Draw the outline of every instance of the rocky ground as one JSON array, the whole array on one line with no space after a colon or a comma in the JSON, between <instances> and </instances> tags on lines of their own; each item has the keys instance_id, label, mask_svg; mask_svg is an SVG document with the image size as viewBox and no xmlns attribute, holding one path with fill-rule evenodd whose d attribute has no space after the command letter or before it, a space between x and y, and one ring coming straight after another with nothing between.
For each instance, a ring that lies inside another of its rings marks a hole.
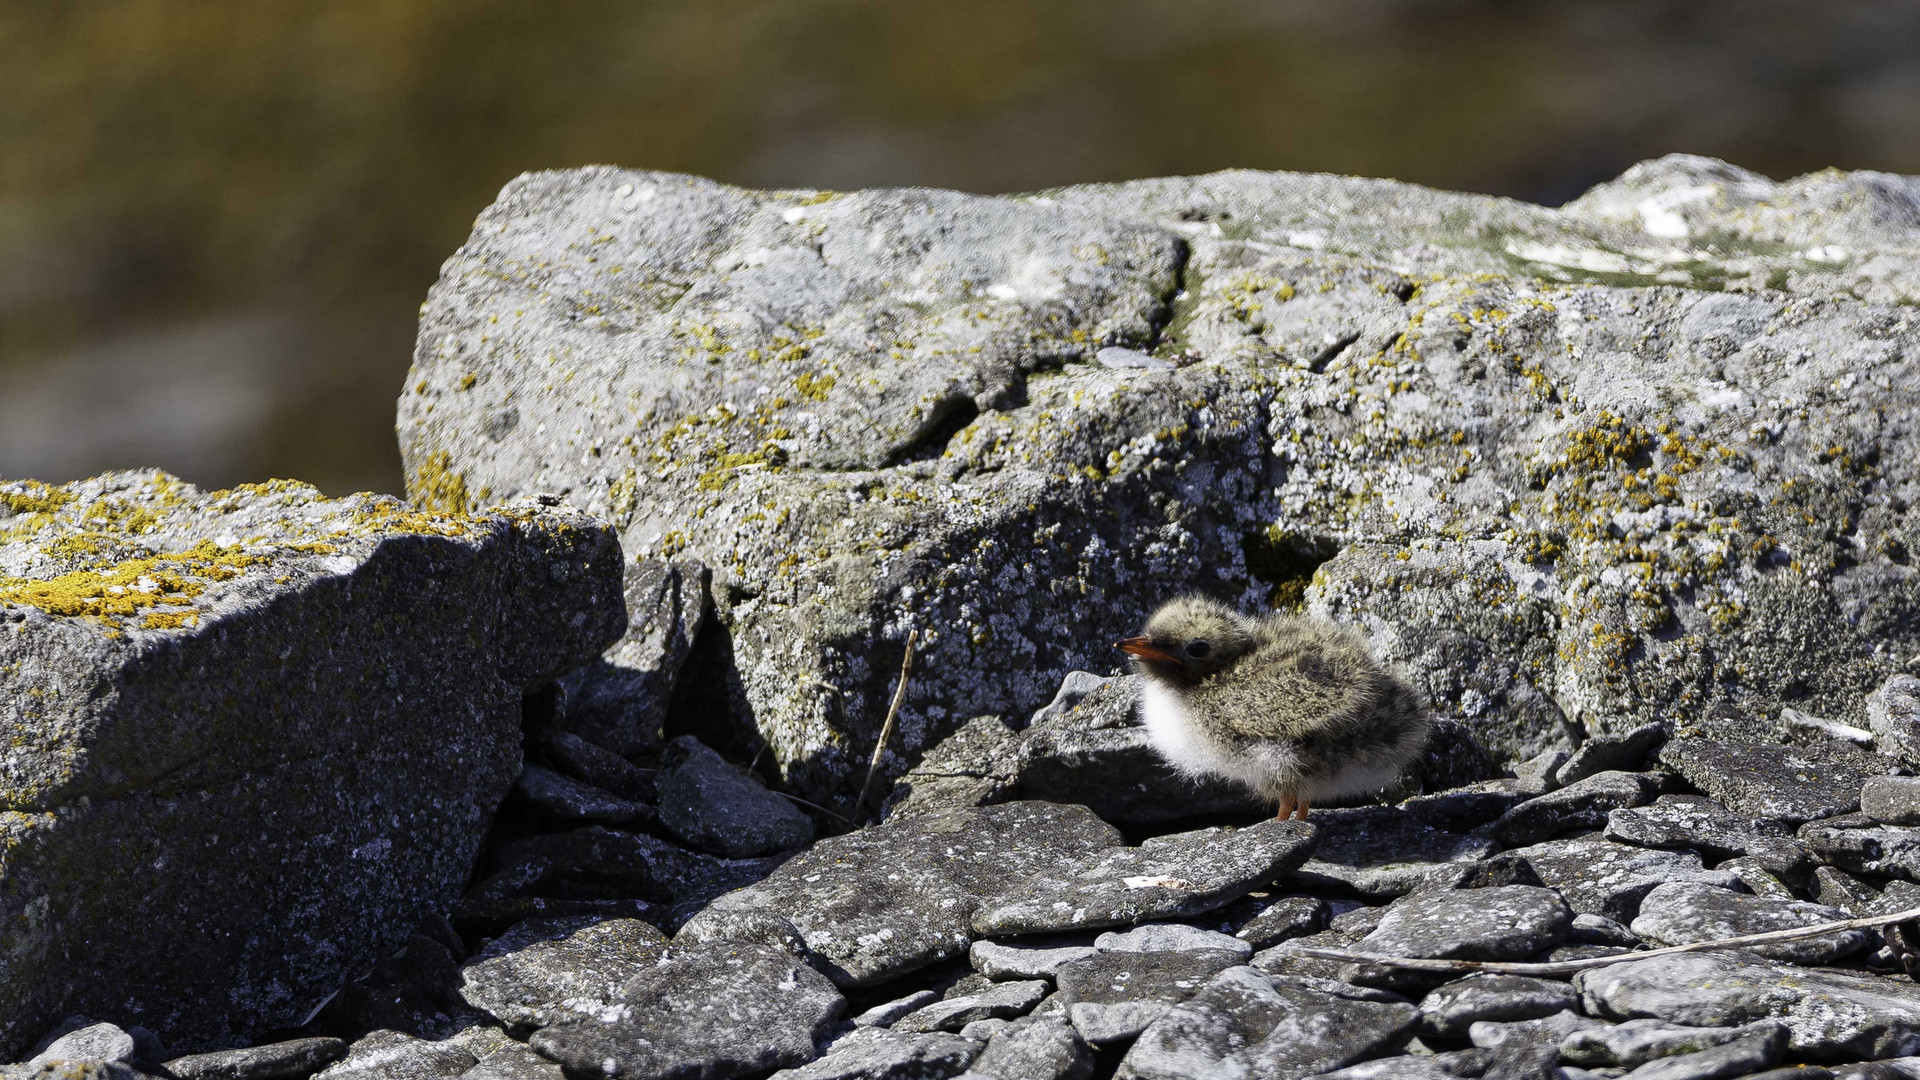
<instances>
[{"instance_id":1,"label":"rocky ground","mask_svg":"<svg viewBox=\"0 0 1920 1080\"><path fill-rule=\"evenodd\" d=\"M1147 1077L1533 1078L1920 1077L1920 922L1681 956L1637 951L1920 909L1920 487L1920 182L1837 172L1777 183L1704 158L1653 161L1557 210L1350 178L1238 173L989 199L942 192L745 192L696 179L598 168L520 178L481 219L429 298L399 423L413 500L326 498L296 483L203 493L157 472L0 488L0 917L0 1077L348 1078ZM1432 700L1439 719L1426 757L1375 801L1280 823L1234 787L1176 777L1151 752L1109 643L1182 588L1355 624ZM1517 963L1619 958L1575 971L1427 971L1383 958ZM891 743L879 734L910 633L921 643ZM866 762L880 761L880 790L859 800Z\"/></svg>"}]
</instances>

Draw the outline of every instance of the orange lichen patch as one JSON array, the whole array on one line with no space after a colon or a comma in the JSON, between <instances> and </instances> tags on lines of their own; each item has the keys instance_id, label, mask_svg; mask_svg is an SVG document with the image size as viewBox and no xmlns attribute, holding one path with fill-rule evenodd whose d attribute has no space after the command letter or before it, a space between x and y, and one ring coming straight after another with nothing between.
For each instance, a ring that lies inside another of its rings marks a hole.
<instances>
[{"instance_id":1,"label":"orange lichen patch","mask_svg":"<svg viewBox=\"0 0 1920 1080\"><path fill-rule=\"evenodd\" d=\"M396 501L383 500L356 511L352 519L355 526L362 532L399 532L453 537L470 535L475 525L488 519L461 512L451 513L435 512L429 509L417 509Z\"/></svg>"},{"instance_id":2,"label":"orange lichen patch","mask_svg":"<svg viewBox=\"0 0 1920 1080\"><path fill-rule=\"evenodd\" d=\"M470 508L469 492L464 474L453 469L450 454L445 451L438 451L428 457L415 472L408 486L413 501L423 509L454 514L466 514Z\"/></svg>"},{"instance_id":3,"label":"orange lichen patch","mask_svg":"<svg viewBox=\"0 0 1920 1080\"><path fill-rule=\"evenodd\" d=\"M245 568L267 562L269 556L248 553L238 547L224 548L204 539L186 551L126 560L102 569L78 570L46 580L0 577L0 602L25 604L54 615L106 619L140 615L150 608L187 606L211 584L239 576ZM167 612L159 615L185 615L191 612Z\"/></svg>"},{"instance_id":4,"label":"orange lichen patch","mask_svg":"<svg viewBox=\"0 0 1920 1080\"><path fill-rule=\"evenodd\" d=\"M0 484L0 506L16 514L52 514L78 497L71 492L39 481L24 480Z\"/></svg>"}]
</instances>

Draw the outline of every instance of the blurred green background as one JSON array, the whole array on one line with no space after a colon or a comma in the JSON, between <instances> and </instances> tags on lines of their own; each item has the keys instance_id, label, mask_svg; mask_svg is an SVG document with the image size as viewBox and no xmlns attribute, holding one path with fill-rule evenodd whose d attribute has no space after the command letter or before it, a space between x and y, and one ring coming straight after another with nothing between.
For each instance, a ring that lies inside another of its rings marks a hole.
<instances>
[{"instance_id":1,"label":"blurred green background","mask_svg":"<svg viewBox=\"0 0 1920 1080\"><path fill-rule=\"evenodd\" d=\"M206 486L288 475L334 491L401 488L391 423L421 299L476 214L516 172L597 162L693 172L744 185L827 187L918 184L991 192L1243 166L1386 176L1555 204L1641 159L1676 150L1719 156L1780 178L1832 165L1920 173L1920 4L1861 0L1619 0L1584 4L1486 0L972 0L966 3L710 0L689 2L382 0L248 2L7 0L0 24L0 476L64 481L112 467L160 466Z\"/></svg>"}]
</instances>

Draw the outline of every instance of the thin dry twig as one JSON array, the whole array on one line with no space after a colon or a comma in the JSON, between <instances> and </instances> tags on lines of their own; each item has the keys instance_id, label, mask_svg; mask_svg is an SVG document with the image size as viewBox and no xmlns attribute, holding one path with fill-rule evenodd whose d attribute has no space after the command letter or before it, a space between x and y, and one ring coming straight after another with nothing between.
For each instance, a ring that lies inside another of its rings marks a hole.
<instances>
[{"instance_id":1,"label":"thin dry twig","mask_svg":"<svg viewBox=\"0 0 1920 1080\"><path fill-rule=\"evenodd\" d=\"M912 668L918 631L915 627L907 636L902 664L895 691L881 730L863 785L853 806L853 813L857 816L864 805L882 757L894 731L897 715L903 701L906 687Z\"/></svg>"},{"instance_id":2,"label":"thin dry twig","mask_svg":"<svg viewBox=\"0 0 1920 1080\"><path fill-rule=\"evenodd\" d=\"M1503 962L1393 957L1322 948L1302 947L1287 951L1292 955L1361 963L1380 964L1414 970L1441 972L1463 972L1480 971L1533 976L1567 975L1609 965L1677 954L1799 941L1850 930L1872 928L1920 919L1920 907L1891 914L1857 918L1810 926L1608 956L1556 962Z\"/></svg>"},{"instance_id":3,"label":"thin dry twig","mask_svg":"<svg viewBox=\"0 0 1920 1080\"><path fill-rule=\"evenodd\" d=\"M850 819L828 808L783 791L774 791L774 793L792 802L829 815L843 822L852 823Z\"/></svg>"}]
</instances>

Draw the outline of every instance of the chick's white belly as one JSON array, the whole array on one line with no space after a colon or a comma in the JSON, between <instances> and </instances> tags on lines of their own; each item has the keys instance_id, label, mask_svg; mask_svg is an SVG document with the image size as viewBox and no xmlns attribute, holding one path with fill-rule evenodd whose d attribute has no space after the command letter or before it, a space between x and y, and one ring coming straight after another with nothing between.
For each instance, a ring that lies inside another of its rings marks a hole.
<instances>
[{"instance_id":1,"label":"chick's white belly","mask_svg":"<svg viewBox=\"0 0 1920 1080\"><path fill-rule=\"evenodd\" d=\"M1273 789L1291 787L1298 766L1294 755L1280 744L1268 744L1252 754L1236 752L1207 736L1175 694L1151 681L1143 679L1141 712L1152 745L1173 767L1189 775L1215 775L1238 781L1264 794Z\"/></svg>"}]
</instances>

